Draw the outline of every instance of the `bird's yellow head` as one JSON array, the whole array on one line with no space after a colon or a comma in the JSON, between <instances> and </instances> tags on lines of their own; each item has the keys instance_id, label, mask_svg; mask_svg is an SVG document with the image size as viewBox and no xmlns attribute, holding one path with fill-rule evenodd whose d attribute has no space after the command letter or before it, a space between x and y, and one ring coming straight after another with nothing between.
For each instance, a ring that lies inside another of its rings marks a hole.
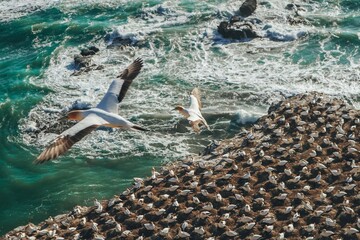
<instances>
[{"instance_id":1,"label":"bird's yellow head","mask_svg":"<svg viewBox=\"0 0 360 240\"><path fill-rule=\"evenodd\" d=\"M73 110L69 112L68 111L67 118L70 120L75 120L79 121L83 119L84 117L82 113L82 110Z\"/></svg>"}]
</instances>

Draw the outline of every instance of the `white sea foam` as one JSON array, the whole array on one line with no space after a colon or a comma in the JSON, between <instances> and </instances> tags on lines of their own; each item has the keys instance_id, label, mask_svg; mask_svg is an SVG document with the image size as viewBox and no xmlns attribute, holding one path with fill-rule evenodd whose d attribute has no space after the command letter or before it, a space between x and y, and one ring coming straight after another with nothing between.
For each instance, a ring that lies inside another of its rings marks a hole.
<instances>
[{"instance_id":1,"label":"white sea foam","mask_svg":"<svg viewBox=\"0 0 360 240\"><path fill-rule=\"evenodd\" d=\"M236 0L214 6L209 4L205 12L197 11L188 13L175 2L167 1L164 8L160 13L156 11L160 6L148 8L144 6L143 11L148 14L147 18L131 17L125 25L109 25L114 32L111 40L116 36L129 36L136 40L146 41L148 45L142 48L132 46L122 49L107 49L109 43L102 40L95 42L101 51L92 57L93 63L104 66L104 70L96 70L77 76L71 76L73 56L80 49L71 47L59 47L52 56L50 66L42 80L36 80L34 84L47 86L56 92L46 96L42 104L54 111L65 112L79 103L83 107L94 106L102 97L112 79L137 57L144 58L144 68L131 87L120 108L121 115L152 130L146 133L111 130L98 130L69 152L69 156L77 156L79 150L83 156L102 156L107 159L118 158L122 156L149 154L171 159L200 151L213 138L219 139L231 135L230 125L237 127L255 121L257 117L265 113L270 103L280 100L285 96L312 91L318 91L355 100L360 88L358 66L355 60L344 51L326 48L332 36L322 29L306 25L290 26L286 20L287 13L283 1L278 0L258 7L254 17L263 20L262 27L268 24L269 28L259 28L268 32L267 38L253 40L241 43L227 40L213 42L217 37L216 29L220 21L236 11L239 6ZM203 93L203 112L214 132L204 131L198 135L192 133L178 114L171 110L178 104L188 105L188 92L197 85ZM320 48L319 59L310 64L306 64L306 54L301 54L301 49L306 49L309 43L308 39L314 34L321 34L325 36L319 42ZM185 27L181 27L206 14L206 20ZM315 14L318 7L315 3L309 7L305 14ZM350 64L338 64L339 57L347 58ZM327 56L320 60L320 55ZM296 60L295 55L301 56Z\"/></svg>"},{"instance_id":2,"label":"white sea foam","mask_svg":"<svg viewBox=\"0 0 360 240\"><path fill-rule=\"evenodd\" d=\"M54 0L50 1L46 0L20 0L22 1L14 0L7 0L5 1L0 1L0 22L4 21L8 21L25 16L32 13L50 8L55 7L65 12L73 12L80 7L90 6L109 7L117 7L125 4L129 4L129 1L125 0Z\"/></svg>"},{"instance_id":3,"label":"white sea foam","mask_svg":"<svg viewBox=\"0 0 360 240\"><path fill-rule=\"evenodd\" d=\"M7 21L21 17L31 13L45 9L53 5L55 1L37 0L36 1L30 0L19 1L15 0L9 0L7 1L0 1L0 22L3 21Z\"/></svg>"}]
</instances>

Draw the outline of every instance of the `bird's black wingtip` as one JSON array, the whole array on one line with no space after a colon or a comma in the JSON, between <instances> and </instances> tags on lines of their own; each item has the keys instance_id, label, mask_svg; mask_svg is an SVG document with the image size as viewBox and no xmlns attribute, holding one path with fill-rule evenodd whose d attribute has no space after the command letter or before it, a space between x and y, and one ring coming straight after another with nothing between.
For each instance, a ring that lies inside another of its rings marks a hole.
<instances>
[{"instance_id":1,"label":"bird's black wingtip","mask_svg":"<svg viewBox=\"0 0 360 240\"><path fill-rule=\"evenodd\" d=\"M40 165L53 159L55 158L53 156L49 156L48 153L48 149L44 150L33 162L34 165Z\"/></svg>"},{"instance_id":2,"label":"bird's black wingtip","mask_svg":"<svg viewBox=\"0 0 360 240\"><path fill-rule=\"evenodd\" d=\"M133 61L138 62L139 62L143 63L143 59L140 57L137 58Z\"/></svg>"},{"instance_id":3,"label":"bird's black wingtip","mask_svg":"<svg viewBox=\"0 0 360 240\"><path fill-rule=\"evenodd\" d=\"M132 81L140 72L144 64L142 58L138 57L119 75L116 77L121 78L125 80L129 80Z\"/></svg>"},{"instance_id":4,"label":"bird's black wingtip","mask_svg":"<svg viewBox=\"0 0 360 240\"><path fill-rule=\"evenodd\" d=\"M132 126L132 128L137 130L144 131L150 131L150 130L137 125L133 125L135 126Z\"/></svg>"},{"instance_id":5,"label":"bird's black wingtip","mask_svg":"<svg viewBox=\"0 0 360 240\"><path fill-rule=\"evenodd\" d=\"M144 67L143 66L144 63L142 58L140 57L139 57L135 59L134 62L135 63L140 65L140 67Z\"/></svg>"},{"instance_id":6,"label":"bird's black wingtip","mask_svg":"<svg viewBox=\"0 0 360 240\"><path fill-rule=\"evenodd\" d=\"M43 164L46 160L41 159L38 158L36 159L32 162L34 165L39 165Z\"/></svg>"}]
</instances>

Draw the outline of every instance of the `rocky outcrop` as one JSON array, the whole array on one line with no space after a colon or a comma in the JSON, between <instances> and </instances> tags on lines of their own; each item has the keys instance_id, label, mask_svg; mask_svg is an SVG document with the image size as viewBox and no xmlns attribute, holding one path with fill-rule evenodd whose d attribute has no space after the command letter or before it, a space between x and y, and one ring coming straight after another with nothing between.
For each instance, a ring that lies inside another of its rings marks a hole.
<instances>
[{"instance_id":1,"label":"rocky outcrop","mask_svg":"<svg viewBox=\"0 0 360 240\"><path fill-rule=\"evenodd\" d=\"M239 9L240 15L244 17L248 17L249 16L256 10L257 6L257 0L246 0L241 6Z\"/></svg>"},{"instance_id":2,"label":"rocky outcrop","mask_svg":"<svg viewBox=\"0 0 360 240\"><path fill-rule=\"evenodd\" d=\"M246 0L239 9L240 17L239 15L235 15L231 17L230 21L223 21L219 24L217 29L220 34L225 38L236 39L238 40L245 39L260 37L256 32L255 28L251 20L244 19L249 16L256 10L257 4L257 0Z\"/></svg>"},{"instance_id":3,"label":"rocky outcrop","mask_svg":"<svg viewBox=\"0 0 360 240\"><path fill-rule=\"evenodd\" d=\"M84 207L76 206L71 212L51 218L37 225L29 224L15 229L6 235L5 239L17 239L21 238L34 239L126 239L202 239L206 238L227 239L231 238L244 239L360 239L360 196L359 192L360 170L360 144L359 140L360 111L354 109L343 101L316 92L292 97L270 107L267 115L261 118L250 128L240 133L236 137L209 145L201 156L194 156L171 164L158 171L153 170L150 177L144 179L136 178L133 186L109 200L95 201L94 206Z\"/></svg>"},{"instance_id":4,"label":"rocky outcrop","mask_svg":"<svg viewBox=\"0 0 360 240\"><path fill-rule=\"evenodd\" d=\"M98 51L99 53L99 49L98 48L94 46L90 46L90 47L83 49L81 49L81 53L80 51L81 56L88 56L95 55Z\"/></svg>"},{"instance_id":5,"label":"rocky outcrop","mask_svg":"<svg viewBox=\"0 0 360 240\"><path fill-rule=\"evenodd\" d=\"M301 14L301 12L306 11L301 5L297 4L295 4L291 3L286 6L285 9L293 12L293 14L288 15L287 18L288 23L292 25L303 24L308 24L308 22Z\"/></svg>"},{"instance_id":6,"label":"rocky outcrop","mask_svg":"<svg viewBox=\"0 0 360 240\"><path fill-rule=\"evenodd\" d=\"M254 28L252 24L248 22L230 22L224 21L219 24L218 28L218 32L225 38L238 39L250 38L254 38L259 37Z\"/></svg>"},{"instance_id":7,"label":"rocky outcrop","mask_svg":"<svg viewBox=\"0 0 360 240\"><path fill-rule=\"evenodd\" d=\"M257 0L246 0L241 6L237 12L227 21L221 21L217 28L219 34L221 34L224 38L237 40L248 41L254 38L268 38L275 41L292 41L300 37L305 35L305 32L299 32L297 36L295 37L281 33L277 33L276 29L274 35L274 30L268 30L272 28L272 23L267 24L266 19L259 19L254 17L250 17L255 11L257 7ZM286 16L287 23L290 25L309 24L309 22L303 15L304 12L306 12L306 8L298 4L289 4L284 8L290 12Z\"/></svg>"},{"instance_id":8,"label":"rocky outcrop","mask_svg":"<svg viewBox=\"0 0 360 240\"><path fill-rule=\"evenodd\" d=\"M92 65L91 61L91 57L87 56L85 56L77 54L77 55L74 56L74 60L75 68L79 70L83 68L87 68L91 66Z\"/></svg>"},{"instance_id":9,"label":"rocky outcrop","mask_svg":"<svg viewBox=\"0 0 360 240\"><path fill-rule=\"evenodd\" d=\"M75 76L79 75L84 72L88 72L92 70L102 70L104 67L101 65L97 65L92 62L91 56L95 55L99 50L97 47L93 46L90 47L82 49L81 50L80 54L78 54L74 55L74 61L75 71L70 75Z\"/></svg>"}]
</instances>

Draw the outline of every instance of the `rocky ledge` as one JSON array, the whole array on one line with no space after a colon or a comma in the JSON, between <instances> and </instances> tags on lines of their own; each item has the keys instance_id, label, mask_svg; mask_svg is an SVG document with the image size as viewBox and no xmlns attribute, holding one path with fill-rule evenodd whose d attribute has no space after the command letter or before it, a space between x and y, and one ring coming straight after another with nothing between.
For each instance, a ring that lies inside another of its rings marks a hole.
<instances>
[{"instance_id":1,"label":"rocky ledge","mask_svg":"<svg viewBox=\"0 0 360 240\"><path fill-rule=\"evenodd\" d=\"M135 178L133 186L111 200L95 201L94 206L86 207L76 206L71 212L48 219L38 225L30 224L16 228L5 235L5 239L205 239L356 239L360 239L360 205L359 182L360 178L359 157L360 146L359 141L360 111L354 109L341 100L317 93L311 93L292 97L270 107L268 114L260 119L250 128L233 138L209 145L201 156L189 157L166 166L157 172L153 170L151 176L145 179Z\"/></svg>"}]
</instances>

